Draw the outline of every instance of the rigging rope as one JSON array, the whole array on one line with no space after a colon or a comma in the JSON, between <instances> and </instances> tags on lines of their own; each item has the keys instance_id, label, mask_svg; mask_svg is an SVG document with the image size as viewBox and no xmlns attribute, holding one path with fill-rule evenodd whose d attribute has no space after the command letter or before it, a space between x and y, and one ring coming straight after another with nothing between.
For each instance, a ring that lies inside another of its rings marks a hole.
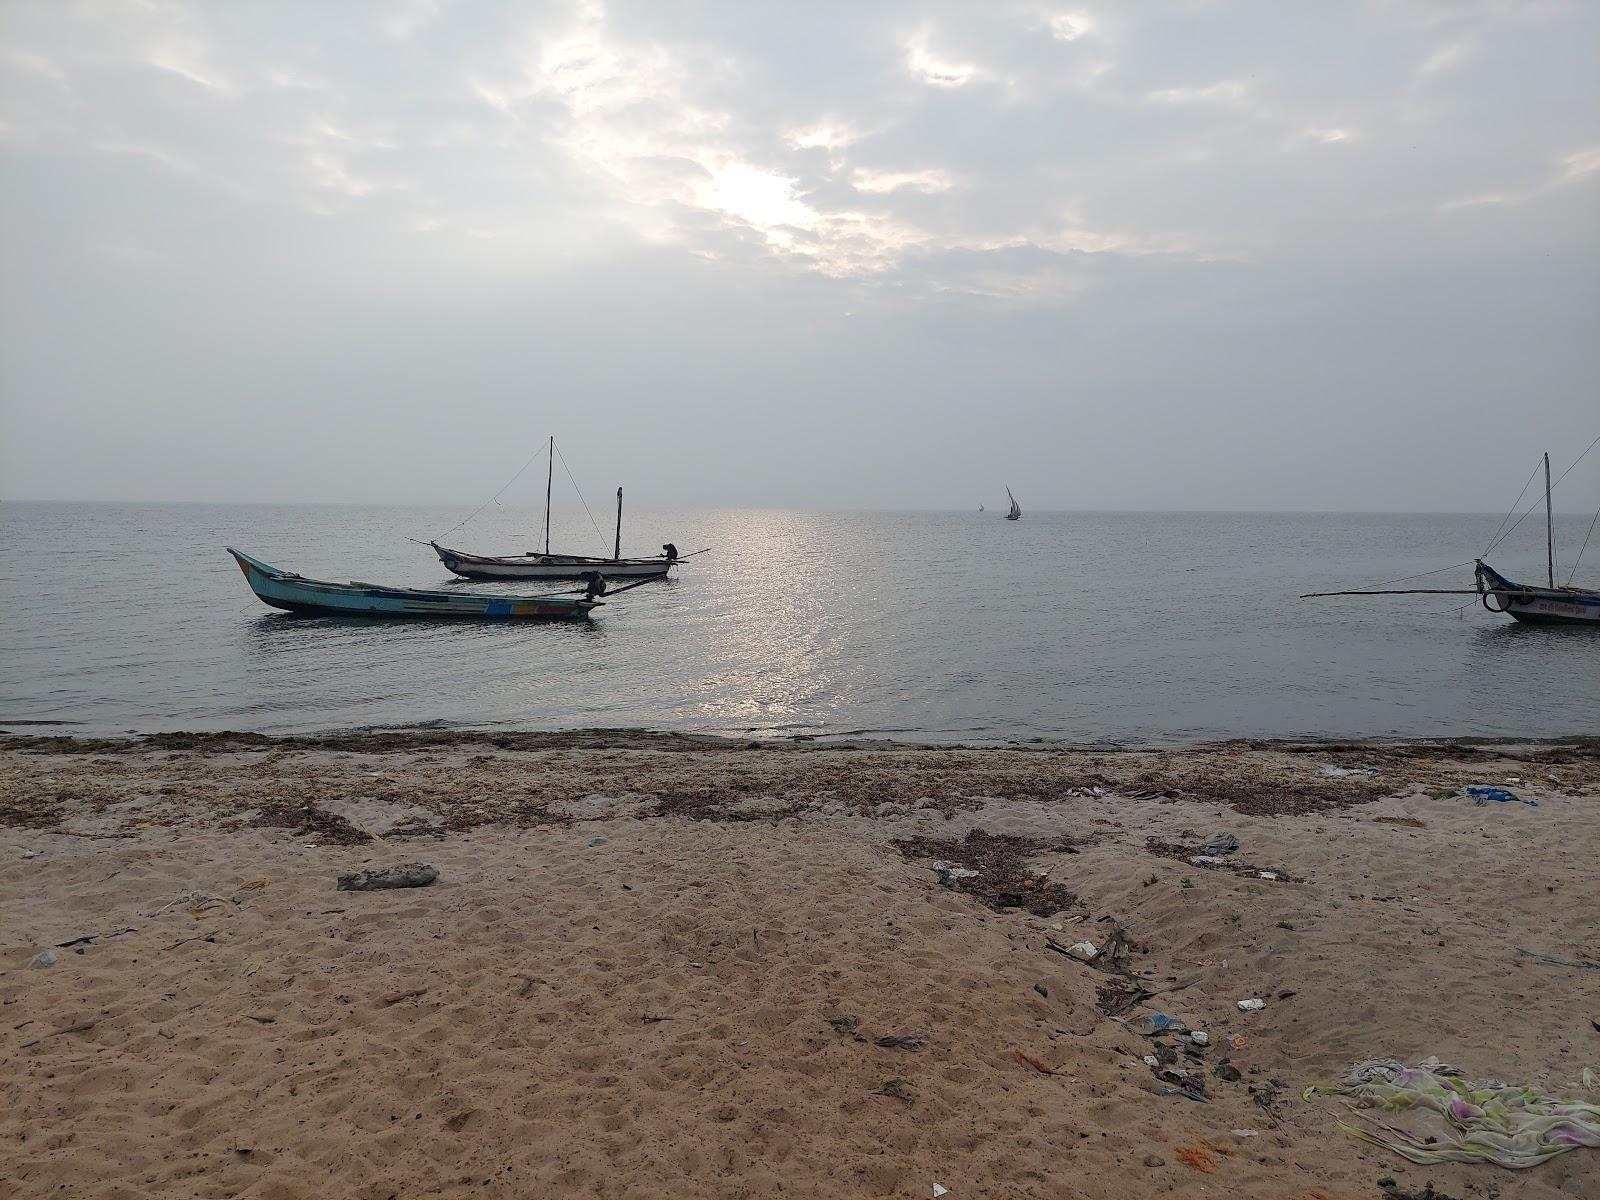
<instances>
[{"instance_id":1,"label":"rigging rope","mask_svg":"<svg viewBox=\"0 0 1600 1200\"><path fill-rule=\"evenodd\" d=\"M573 476L563 455L557 446L556 453L562 464L574 489L578 496L601 542L603 549L606 545L604 533L600 529L591 512L584 497Z\"/></svg>"},{"instance_id":2,"label":"rigging rope","mask_svg":"<svg viewBox=\"0 0 1600 1200\"><path fill-rule=\"evenodd\" d=\"M1501 535L1484 552L1484 557L1500 542L1507 538L1538 505L1540 500L1536 500L1515 523ZM1600 441L1599 435L1588 446L1551 485L1552 489L1564 479Z\"/></svg>"},{"instance_id":3,"label":"rigging rope","mask_svg":"<svg viewBox=\"0 0 1600 1200\"><path fill-rule=\"evenodd\" d=\"M1568 586L1572 585L1573 578L1596 526L1596 522L1600 520L1600 508L1597 508L1577 557L1574 562L1572 569L1569 573Z\"/></svg>"},{"instance_id":4,"label":"rigging rope","mask_svg":"<svg viewBox=\"0 0 1600 1200\"><path fill-rule=\"evenodd\" d=\"M1499 526L1489 541L1488 546L1482 554L1486 556L1498 540L1501 532L1516 511L1527 489L1531 484L1539 471L1540 461L1536 460L1535 465L1523 487L1503 518Z\"/></svg>"},{"instance_id":5,"label":"rigging rope","mask_svg":"<svg viewBox=\"0 0 1600 1200\"><path fill-rule=\"evenodd\" d=\"M498 491L463 520L456 525L431 539L436 543L441 537L446 537L468 524L492 504L497 504L501 495L505 493L537 458L539 454L537 449L534 453Z\"/></svg>"}]
</instances>

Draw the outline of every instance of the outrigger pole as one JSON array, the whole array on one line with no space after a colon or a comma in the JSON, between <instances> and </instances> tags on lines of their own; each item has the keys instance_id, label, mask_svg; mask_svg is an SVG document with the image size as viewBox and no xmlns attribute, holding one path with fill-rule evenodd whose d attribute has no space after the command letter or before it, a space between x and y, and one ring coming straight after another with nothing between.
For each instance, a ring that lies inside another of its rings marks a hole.
<instances>
[{"instance_id":1,"label":"outrigger pole","mask_svg":"<svg viewBox=\"0 0 1600 1200\"><path fill-rule=\"evenodd\" d=\"M1355 596L1368 595L1373 596L1423 594L1454 594L1477 595L1481 593L1476 589L1406 589L1402 590L1360 590L1302 594L1299 598L1313 598L1335 596Z\"/></svg>"}]
</instances>

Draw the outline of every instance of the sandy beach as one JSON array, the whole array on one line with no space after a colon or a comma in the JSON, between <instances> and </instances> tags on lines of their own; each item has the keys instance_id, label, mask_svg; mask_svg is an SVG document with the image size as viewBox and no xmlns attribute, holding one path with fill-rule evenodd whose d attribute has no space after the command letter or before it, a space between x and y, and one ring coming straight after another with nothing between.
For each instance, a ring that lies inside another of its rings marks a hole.
<instances>
[{"instance_id":1,"label":"sandy beach","mask_svg":"<svg viewBox=\"0 0 1600 1200\"><path fill-rule=\"evenodd\" d=\"M1387 1178L1404 1194L1537 1200L1600 1194L1600 1151L1580 1149L1524 1171L1481 1165L1415 1165L1337 1130L1344 1101L1301 1094L1368 1058L1441 1059L1466 1071L1594 1101L1581 1076L1600 1065L1600 973L1577 964L1600 957L1600 745L1224 745L1175 750L958 749L786 742L750 744L668 736L398 733L286 740L244 735L172 735L120 743L8 737L0 761L0 1195L21 1197L842 1196L1095 1197L1193 1196L1373 1200ZM1151 1011L1180 1016L1209 1039L1181 1065L1204 1081L1204 1102L1165 1089L1144 1060L1153 1045L1129 1024ZM438 868L432 887L370 892L336 891L339 874L415 861ZM1079 940L1120 947L1100 970L1061 952ZM1473 803L1465 784L1502 785L1537 803ZM1220 831L1238 838L1237 851L1197 865L1201 844ZM936 858L980 872L940 885Z\"/></svg>"}]
</instances>

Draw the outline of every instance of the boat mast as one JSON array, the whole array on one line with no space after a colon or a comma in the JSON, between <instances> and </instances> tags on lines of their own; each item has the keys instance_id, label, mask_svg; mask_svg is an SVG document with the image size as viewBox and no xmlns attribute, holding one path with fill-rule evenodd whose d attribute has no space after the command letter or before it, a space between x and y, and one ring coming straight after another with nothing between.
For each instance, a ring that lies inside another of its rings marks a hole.
<instances>
[{"instance_id":1,"label":"boat mast","mask_svg":"<svg viewBox=\"0 0 1600 1200\"><path fill-rule=\"evenodd\" d=\"M1551 491L1549 454L1545 451L1544 458L1544 469L1546 481L1547 539L1548 584L1551 589L1555 589L1554 572L1553 545L1553 517Z\"/></svg>"},{"instance_id":2,"label":"boat mast","mask_svg":"<svg viewBox=\"0 0 1600 1200\"><path fill-rule=\"evenodd\" d=\"M620 486L617 490L617 509L616 536L613 561L621 560L620 547L620 540L622 516L623 490Z\"/></svg>"},{"instance_id":3,"label":"boat mast","mask_svg":"<svg viewBox=\"0 0 1600 1200\"><path fill-rule=\"evenodd\" d=\"M550 526L551 500L553 480L553 464L554 442L553 434L550 438L549 469L547 476L547 491L545 517L545 554L548 558L550 552Z\"/></svg>"}]
</instances>

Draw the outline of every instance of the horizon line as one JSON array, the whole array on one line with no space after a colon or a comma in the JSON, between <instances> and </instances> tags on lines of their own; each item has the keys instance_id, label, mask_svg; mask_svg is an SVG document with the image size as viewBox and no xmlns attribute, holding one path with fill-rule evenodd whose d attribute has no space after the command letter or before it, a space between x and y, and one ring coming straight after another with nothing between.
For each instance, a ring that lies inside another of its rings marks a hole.
<instances>
[{"instance_id":1,"label":"horizon line","mask_svg":"<svg viewBox=\"0 0 1600 1200\"><path fill-rule=\"evenodd\" d=\"M0 505L67 505L113 507L285 507L308 508L330 507L351 508L472 508L472 502L441 502L268 500L148 500L41 499L0 496ZM1299 509L1239 508L1030 508L1024 515L1064 514L1141 515L1426 516L1497 516L1496 510L1420 509L1343 509L1325 508ZM741 505L636 506L635 512L701 511L706 512L792 512L826 514L868 513L889 514L959 514L988 515L970 507L954 508L918 507L817 507L751 504ZM1557 509L1553 515L1579 517L1592 515L1587 511ZM501 505L505 509L535 513L543 511L537 506ZM567 507L572 511L584 511L581 507Z\"/></svg>"}]
</instances>

